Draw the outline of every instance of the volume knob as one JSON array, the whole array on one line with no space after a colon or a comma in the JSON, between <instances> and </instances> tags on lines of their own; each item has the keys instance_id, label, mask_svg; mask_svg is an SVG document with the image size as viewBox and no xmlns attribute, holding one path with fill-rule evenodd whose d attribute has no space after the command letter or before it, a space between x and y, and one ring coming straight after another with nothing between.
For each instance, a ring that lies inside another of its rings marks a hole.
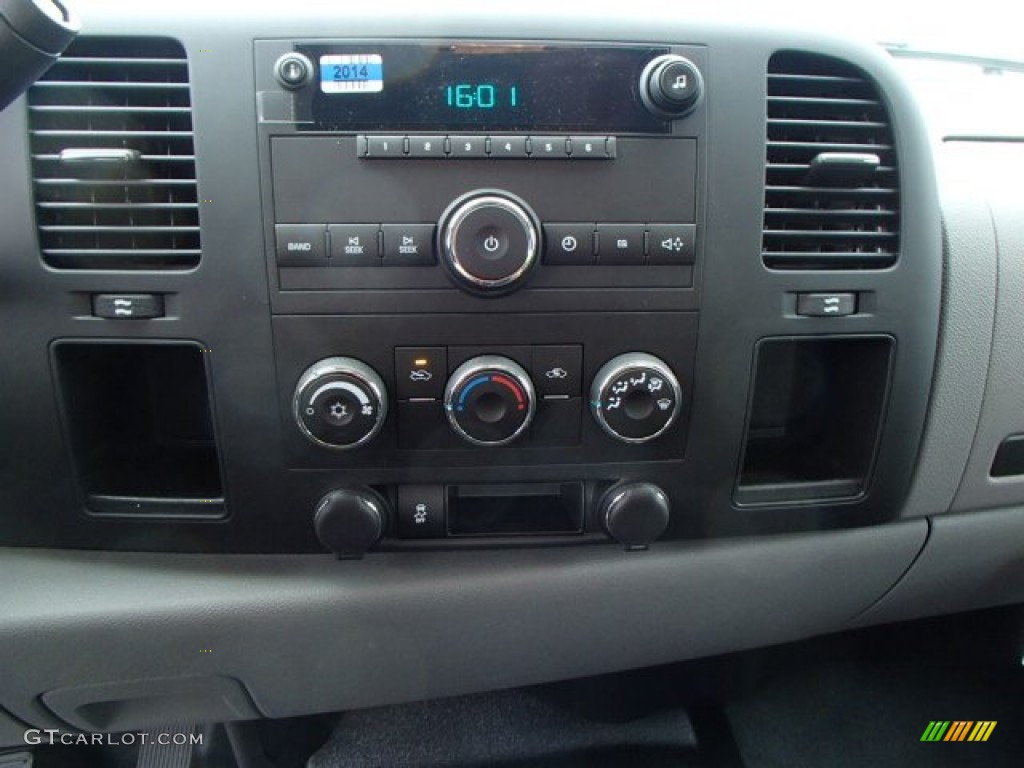
<instances>
[{"instance_id":1,"label":"volume knob","mask_svg":"<svg viewBox=\"0 0 1024 768\"><path fill-rule=\"evenodd\" d=\"M460 288L479 295L501 295L517 289L527 280L538 259L540 245L539 224L536 216L524 201L506 192L494 190L479 190L455 200L442 215L438 229L438 251L450 277Z\"/></svg>"}]
</instances>

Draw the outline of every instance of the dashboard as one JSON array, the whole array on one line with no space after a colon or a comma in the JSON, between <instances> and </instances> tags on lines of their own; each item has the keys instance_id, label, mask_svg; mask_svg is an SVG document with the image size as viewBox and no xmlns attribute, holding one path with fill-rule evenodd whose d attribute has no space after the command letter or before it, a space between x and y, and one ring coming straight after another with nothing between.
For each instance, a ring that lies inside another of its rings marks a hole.
<instances>
[{"instance_id":1,"label":"dashboard","mask_svg":"<svg viewBox=\"0 0 1024 768\"><path fill-rule=\"evenodd\" d=\"M80 35L28 91L0 113L0 316L0 578L13 586L0 617L0 650L11 663L0 691L0 740L20 734L19 723L114 731L192 717L213 722L325 712L577 677L756 647L859 626L1022 601L1024 474L1019 285L1024 275L1020 199L990 181L1020 157L1020 136L936 135L895 58L873 45L793 27L617 14L359 11L226 12L190 4L188 13L94 5L84 10Z\"/></svg>"}]
</instances>

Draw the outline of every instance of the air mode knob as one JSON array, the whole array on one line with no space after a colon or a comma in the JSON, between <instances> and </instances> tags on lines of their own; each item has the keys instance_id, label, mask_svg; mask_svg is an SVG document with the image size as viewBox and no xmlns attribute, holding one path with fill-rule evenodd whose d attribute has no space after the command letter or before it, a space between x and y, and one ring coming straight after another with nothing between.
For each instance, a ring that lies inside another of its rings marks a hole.
<instances>
[{"instance_id":1,"label":"air mode knob","mask_svg":"<svg viewBox=\"0 0 1024 768\"><path fill-rule=\"evenodd\" d=\"M690 112L697 104L703 92L703 81L700 71L690 60L676 54L667 54L654 59L645 67L640 80L640 95L647 109L656 115L669 119L678 119Z\"/></svg>"},{"instance_id":2,"label":"air mode knob","mask_svg":"<svg viewBox=\"0 0 1024 768\"><path fill-rule=\"evenodd\" d=\"M384 382L372 368L361 361L345 357L332 357L319 361L304 372L297 383L293 398L293 414L300 431L313 442L324 447L335 449L353 448L371 440L382 428L387 412L387 397Z\"/></svg>"},{"instance_id":3,"label":"air mode knob","mask_svg":"<svg viewBox=\"0 0 1024 768\"><path fill-rule=\"evenodd\" d=\"M536 216L525 202L507 192L496 190L478 190L455 200L442 215L438 229L438 249L442 263L455 284L466 291L480 295L501 295L517 289L528 279L538 259L540 248L540 226Z\"/></svg>"},{"instance_id":4,"label":"air mode knob","mask_svg":"<svg viewBox=\"0 0 1024 768\"><path fill-rule=\"evenodd\" d=\"M531 379L524 369L509 358L493 355L485 355L468 360L454 371L446 386L444 403L448 419L453 429L460 437L473 444L483 446L497 446L509 443L525 431L532 420L535 408L535 394Z\"/></svg>"},{"instance_id":5,"label":"air mode knob","mask_svg":"<svg viewBox=\"0 0 1024 768\"><path fill-rule=\"evenodd\" d=\"M654 439L668 430L678 415L681 399L681 389L677 378L667 364L655 356L640 352L632 352L612 358L598 371L591 388L591 410L595 419L605 432L616 439L626 443L643 443Z\"/></svg>"}]
</instances>

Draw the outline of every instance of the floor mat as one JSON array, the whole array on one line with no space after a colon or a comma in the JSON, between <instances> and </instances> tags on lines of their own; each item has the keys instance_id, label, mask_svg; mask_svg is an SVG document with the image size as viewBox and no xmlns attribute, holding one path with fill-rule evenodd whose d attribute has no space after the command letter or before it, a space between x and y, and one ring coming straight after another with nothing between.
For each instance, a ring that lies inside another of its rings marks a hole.
<instances>
[{"instance_id":1,"label":"floor mat","mask_svg":"<svg viewBox=\"0 0 1024 768\"><path fill-rule=\"evenodd\" d=\"M771 668L760 684L725 707L746 768L888 768L997 768L1024 765L1024 673L1012 629L1001 615L971 614L961 617L871 631L808 644L762 657L758 666ZM997 721L986 743L920 741L931 721Z\"/></svg>"},{"instance_id":2,"label":"floor mat","mask_svg":"<svg viewBox=\"0 0 1024 768\"><path fill-rule=\"evenodd\" d=\"M467 696L355 712L344 715L328 743L309 760L308 768L368 768L380 766L413 766L425 768L527 768L628 767L661 768L707 768L696 755L694 732L684 710L661 711L627 722L598 722L528 689Z\"/></svg>"}]
</instances>

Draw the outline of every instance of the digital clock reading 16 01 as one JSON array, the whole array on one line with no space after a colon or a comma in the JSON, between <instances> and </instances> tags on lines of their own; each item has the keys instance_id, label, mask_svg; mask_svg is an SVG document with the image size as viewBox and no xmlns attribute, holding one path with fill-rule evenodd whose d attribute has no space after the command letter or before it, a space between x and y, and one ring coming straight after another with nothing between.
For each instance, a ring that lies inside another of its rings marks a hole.
<instances>
[{"instance_id":1,"label":"digital clock reading 16 01","mask_svg":"<svg viewBox=\"0 0 1024 768\"><path fill-rule=\"evenodd\" d=\"M520 96L518 87L514 85L506 86L490 83L456 83L445 86L446 103L448 107L463 110L482 110L512 108L520 107Z\"/></svg>"},{"instance_id":2,"label":"digital clock reading 16 01","mask_svg":"<svg viewBox=\"0 0 1024 768\"><path fill-rule=\"evenodd\" d=\"M314 92L297 91L292 105L298 131L320 131L459 134L463 130L498 135L510 133L647 134L672 133L673 123L649 111L636 95L640 75L651 61L670 52L667 47L606 45L566 45L459 40L433 43L385 42L300 43L293 48L315 63L318 86Z\"/></svg>"}]
</instances>

